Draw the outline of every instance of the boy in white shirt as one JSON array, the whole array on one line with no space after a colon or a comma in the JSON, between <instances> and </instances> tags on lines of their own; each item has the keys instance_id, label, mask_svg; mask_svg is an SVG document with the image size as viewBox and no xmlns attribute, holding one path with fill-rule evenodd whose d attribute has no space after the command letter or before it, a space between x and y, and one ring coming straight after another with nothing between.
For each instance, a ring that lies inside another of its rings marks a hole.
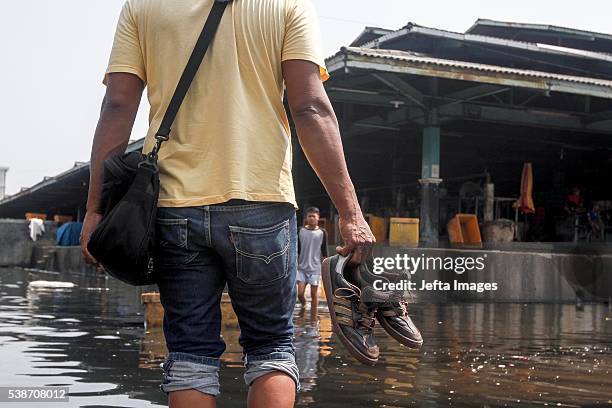
<instances>
[{"instance_id":1,"label":"boy in white shirt","mask_svg":"<svg viewBox=\"0 0 612 408\"><path fill-rule=\"evenodd\" d=\"M320 215L319 209L315 207L309 207L306 211L306 226L299 229L298 234L298 266L297 271L298 293L298 299L303 308L306 303L305 292L306 286L310 283L311 305L311 313L316 316L318 305L318 289L321 276L321 263L322 259L328 256L327 251L327 235L326 231L318 226Z\"/></svg>"}]
</instances>

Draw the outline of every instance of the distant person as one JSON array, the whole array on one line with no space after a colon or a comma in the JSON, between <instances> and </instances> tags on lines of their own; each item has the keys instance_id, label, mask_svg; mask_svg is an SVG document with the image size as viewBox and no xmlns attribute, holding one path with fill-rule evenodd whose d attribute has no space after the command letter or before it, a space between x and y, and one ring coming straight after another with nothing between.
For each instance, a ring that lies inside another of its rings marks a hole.
<instances>
[{"instance_id":1,"label":"distant person","mask_svg":"<svg viewBox=\"0 0 612 408\"><path fill-rule=\"evenodd\" d=\"M568 214L572 214L572 215L586 212L585 211L584 204L584 199L581 188L577 186L572 189L571 193L566 196L565 205L565 210Z\"/></svg>"},{"instance_id":2,"label":"distant person","mask_svg":"<svg viewBox=\"0 0 612 408\"><path fill-rule=\"evenodd\" d=\"M296 202L292 174L291 130L282 99L285 89L301 147L339 212L340 235L345 245L337 250L360 263L375 239L365 221L345 161L338 122L322 83L329 77L321 50L318 20L311 0L236 0L229 3L214 40L181 107L168 139L159 153L160 192L156 226L155 272L164 314L164 334L169 353L163 365L162 390L168 394L170 408L214 407L220 390L219 371L226 345L220 334L222 321L220 302L226 284L240 325L245 367L244 380L249 387L248 408L293 408L300 377L295 360L293 313L296 300L297 242ZM150 125L142 151L149 153L156 142L155 136L214 0L127 0L120 16L104 82L107 86L93 143L87 211L81 237L82 252L90 262L95 262L87 250L88 239L102 219L101 200L105 160L126 150L145 86L150 107Z\"/></svg>"},{"instance_id":3,"label":"distant person","mask_svg":"<svg viewBox=\"0 0 612 408\"><path fill-rule=\"evenodd\" d=\"M601 210L599 204L594 204L588 212L587 215L591 230L591 234L595 239L603 241L605 240L605 225L601 215Z\"/></svg>"},{"instance_id":4,"label":"distant person","mask_svg":"<svg viewBox=\"0 0 612 408\"><path fill-rule=\"evenodd\" d=\"M328 256L327 247L327 232L318 225L320 217L320 212L318 208L314 207L309 207L306 211L306 225L300 228L298 235L298 264L297 271L298 293L298 300L304 308L306 304L305 292L307 285L310 285L311 305L311 315L316 316L318 305L318 290L321 279L321 265L322 259Z\"/></svg>"}]
</instances>

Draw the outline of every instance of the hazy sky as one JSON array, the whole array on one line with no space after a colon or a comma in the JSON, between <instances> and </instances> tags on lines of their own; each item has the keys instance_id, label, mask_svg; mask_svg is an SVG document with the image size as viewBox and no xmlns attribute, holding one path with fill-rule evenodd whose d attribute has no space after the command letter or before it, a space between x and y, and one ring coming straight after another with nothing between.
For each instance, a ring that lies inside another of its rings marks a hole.
<instances>
[{"instance_id":1,"label":"hazy sky","mask_svg":"<svg viewBox=\"0 0 612 408\"><path fill-rule=\"evenodd\" d=\"M75 161L88 161L91 143L104 90L101 80L111 47L116 21L124 0L32 0L28 1L3 1L0 13L0 49L2 53L0 68L0 167L8 166L7 193L12 195L23 186L30 186L42 180L43 176L52 176L72 167ZM570 2L547 0L519 0L498 2L489 0L441 1L378 0L312 0L319 12L325 54L331 55L358 35L366 25L397 29L409 22L463 32L479 17L509 21L541 23L612 33L612 3L608 0L586 0ZM145 97L132 136L133 140L142 137L147 127L146 120L148 105Z\"/></svg>"}]
</instances>

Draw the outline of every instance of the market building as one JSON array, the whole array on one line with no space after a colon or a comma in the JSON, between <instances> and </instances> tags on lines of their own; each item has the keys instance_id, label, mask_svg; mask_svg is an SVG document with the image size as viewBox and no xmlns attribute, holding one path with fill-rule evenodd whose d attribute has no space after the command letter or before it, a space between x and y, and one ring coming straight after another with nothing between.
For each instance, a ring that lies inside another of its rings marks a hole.
<instances>
[{"instance_id":1,"label":"market building","mask_svg":"<svg viewBox=\"0 0 612 408\"><path fill-rule=\"evenodd\" d=\"M608 180L612 174L612 36L564 28L479 20L465 33L456 33L409 24L397 31L368 28L350 45L327 60L331 78L326 85L338 115L350 170L366 212L384 216L420 218L420 246L446 246L446 223L457 213L476 213L480 222L504 218L518 222L515 237L523 241L553 242L593 240L587 212L596 205L605 228L609 228L611 191ZM296 162L297 195L305 202L326 206L326 197L302 155ZM534 208L524 214L515 208L521 192L521 173L526 163L531 163ZM584 211L576 215L567 209L567 198L575 186L581 190Z\"/></svg>"},{"instance_id":2,"label":"market building","mask_svg":"<svg viewBox=\"0 0 612 408\"><path fill-rule=\"evenodd\" d=\"M419 220L416 244L421 248L456 248L449 236L449 224L459 214L470 214L483 231L481 248L508 251L603 254L610 252L612 193L609 181L612 176L612 35L551 26L478 20L465 34L409 24L398 30L367 27L351 44L326 60L331 78L325 85L339 120L347 160L364 212L383 220L377 241L386 244L393 217ZM26 212L68 215L80 220L83 216L89 173L89 163L76 163L74 168L0 201L0 218L23 218ZM294 142L294 179L300 208L316 204L321 210L333 243L336 215L328 197L302 153L297 138ZM511 226L511 236L499 240L486 226ZM128 150L142 149L142 140L131 143Z\"/></svg>"}]
</instances>

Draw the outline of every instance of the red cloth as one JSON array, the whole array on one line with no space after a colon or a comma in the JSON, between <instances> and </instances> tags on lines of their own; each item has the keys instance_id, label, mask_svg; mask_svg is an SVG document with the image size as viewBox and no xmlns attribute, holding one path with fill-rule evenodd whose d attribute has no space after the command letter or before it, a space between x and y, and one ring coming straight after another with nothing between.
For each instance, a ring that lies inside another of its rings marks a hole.
<instances>
[{"instance_id":1,"label":"red cloth","mask_svg":"<svg viewBox=\"0 0 612 408\"><path fill-rule=\"evenodd\" d=\"M527 214L531 214L535 212L535 206L533 200L533 172L531 163L524 163L521 180L521 194L518 203L518 207L522 213Z\"/></svg>"}]
</instances>

